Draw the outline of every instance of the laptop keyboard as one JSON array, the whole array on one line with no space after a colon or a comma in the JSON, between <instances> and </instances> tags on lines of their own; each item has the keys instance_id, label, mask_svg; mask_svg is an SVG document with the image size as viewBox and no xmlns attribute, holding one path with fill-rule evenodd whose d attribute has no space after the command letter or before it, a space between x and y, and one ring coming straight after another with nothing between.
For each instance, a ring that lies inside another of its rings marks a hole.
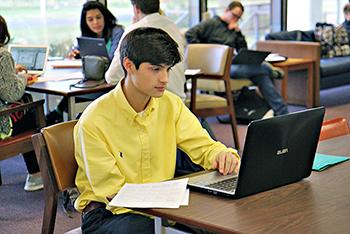
<instances>
[{"instance_id":1,"label":"laptop keyboard","mask_svg":"<svg viewBox=\"0 0 350 234\"><path fill-rule=\"evenodd\" d=\"M208 187L212 188L229 192L234 192L237 184L237 177L233 177L235 178L230 178L226 180L224 180L207 185L207 187Z\"/></svg>"}]
</instances>

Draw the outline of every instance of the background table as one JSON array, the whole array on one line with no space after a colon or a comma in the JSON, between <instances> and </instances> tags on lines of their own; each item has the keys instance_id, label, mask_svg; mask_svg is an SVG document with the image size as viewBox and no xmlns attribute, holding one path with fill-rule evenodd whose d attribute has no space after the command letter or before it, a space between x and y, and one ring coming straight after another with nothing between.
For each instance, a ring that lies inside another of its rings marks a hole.
<instances>
[{"instance_id":1,"label":"background table","mask_svg":"<svg viewBox=\"0 0 350 234\"><path fill-rule=\"evenodd\" d=\"M73 73L77 74L82 70L78 68L72 69L55 69L49 68L43 77L49 77L51 81L41 82L37 82L33 84L26 87L26 90L29 91L41 93L48 95L56 95L68 98L68 120L75 119L77 113L81 112L86 106L89 102L85 104L83 108L78 108L77 105L76 98L83 95L87 94L91 94L111 91L115 86L105 83L95 87L89 88L76 88L71 86L79 81L81 78L78 74L76 79L70 77L69 79L61 80L60 77L66 77L68 75ZM46 95L46 104L48 107L48 98Z\"/></svg>"},{"instance_id":2,"label":"background table","mask_svg":"<svg viewBox=\"0 0 350 234\"><path fill-rule=\"evenodd\" d=\"M349 233L350 229L350 161L347 161L320 172L312 172L311 176L299 182L236 200L191 191L189 206L176 209L140 209L138 210L149 214L178 222L184 224L195 226L219 233L332 233ZM350 156L350 135L343 137L339 137L320 142L319 146L317 151L321 153Z\"/></svg>"},{"instance_id":3,"label":"background table","mask_svg":"<svg viewBox=\"0 0 350 234\"><path fill-rule=\"evenodd\" d=\"M282 82L281 87L281 94L285 101L288 102L288 100L287 89L289 76L288 75L289 71L307 70L307 91L306 89L307 95L306 106L310 108L316 106L316 99L315 95L320 95L318 94L320 93L315 90L316 85L315 87L314 64L314 60L310 59L302 58L288 58L286 61L273 63L273 66L281 68L284 71L285 75L281 82Z\"/></svg>"}]
</instances>

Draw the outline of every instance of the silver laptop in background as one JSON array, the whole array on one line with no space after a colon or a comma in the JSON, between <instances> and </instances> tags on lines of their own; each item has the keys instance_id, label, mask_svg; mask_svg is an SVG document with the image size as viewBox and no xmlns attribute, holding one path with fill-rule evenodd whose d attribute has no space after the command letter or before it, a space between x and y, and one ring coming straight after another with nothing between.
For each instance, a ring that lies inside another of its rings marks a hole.
<instances>
[{"instance_id":1,"label":"silver laptop in background","mask_svg":"<svg viewBox=\"0 0 350 234\"><path fill-rule=\"evenodd\" d=\"M189 176L188 186L193 189L219 195L229 196L233 198L240 198L274 188L296 182L310 175L317 147L325 110L325 107L318 107L268 119L259 120L251 122L248 127L244 148L241 160L241 167L238 175L230 175L224 176L215 171L195 173Z\"/></svg>"},{"instance_id":2,"label":"silver laptop in background","mask_svg":"<svg viewBox=\"0 0 350 234\"><path fill-rule=\"evenodd\" d=\"M49 47L46 45L14 45L14 44L9 46L9 51L12 55L16 64L20 64L25 66L27 69L28 74L37 75L43 74L45 71L47 63L49 51Z\"/></svg>"}]
</instances>

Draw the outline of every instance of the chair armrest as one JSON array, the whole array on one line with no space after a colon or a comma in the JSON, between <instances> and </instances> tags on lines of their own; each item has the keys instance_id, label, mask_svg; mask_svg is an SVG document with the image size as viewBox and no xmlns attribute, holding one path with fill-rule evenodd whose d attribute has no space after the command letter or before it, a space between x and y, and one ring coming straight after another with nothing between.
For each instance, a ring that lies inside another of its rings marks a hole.
<instances>
[{"instance_id":1,"label":"chair armrest","mask_svg":"<svg viewBox=\"0 0 350 234\"><path fill-rule=\"evenodd\" d=\"M44 106L44 100L37 100L39 101L34 101L29 103L25 103L14 107L7 108L3 110L0 111L0 116L8 115L15 112L24 110L33 109L35 110L36 119L36 123L37 129L40 129L45 126L45 118L43 104Z\"/></svg>"}]
</instances>

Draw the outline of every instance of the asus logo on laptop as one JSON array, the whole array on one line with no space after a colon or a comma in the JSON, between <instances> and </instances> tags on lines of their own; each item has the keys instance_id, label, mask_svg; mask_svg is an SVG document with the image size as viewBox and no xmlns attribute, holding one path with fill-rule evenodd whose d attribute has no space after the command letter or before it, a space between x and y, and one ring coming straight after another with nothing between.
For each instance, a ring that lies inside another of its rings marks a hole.
<instances>
[{"instance_id":1,"label":"asus logo on laptop","mask_svg":"<svg viewBox=\"0 0 350 234\"><path fill-rule=\"evenodd\" d=\"M277 150L277 154L278 156L281 155L288 153L288 148L285 148Z\"/></svg>"}]
</instances>

